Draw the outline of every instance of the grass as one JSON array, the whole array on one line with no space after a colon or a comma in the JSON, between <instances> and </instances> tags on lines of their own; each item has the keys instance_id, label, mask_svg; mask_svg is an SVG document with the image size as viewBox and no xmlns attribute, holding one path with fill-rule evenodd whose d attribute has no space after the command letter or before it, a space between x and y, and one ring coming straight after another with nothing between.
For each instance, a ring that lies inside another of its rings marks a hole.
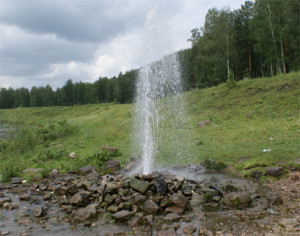
<instances>
[{"instance_id":1,"label":"grass","mask_svg":"<svg viewBox=\"0 0 300 236\"><path fill-rule=\"evenodd\" d=\"M184 94L186 113L188 122L183 129L186 136L182 139L190 144L188 148L190 155L188 162L195 163L212 160L208 163L222 162L233 167L244 175L248 175L251 170L259 168L264 171L266 167L281 162L287 166L296 166L295 161L299 156L299 128L300 94L299 90L300 72L269 78L260 78L237 82L235 87L224 84L211 88L191 91ZM55 168L62 172L89 164L101 165L98 159L104 157L99 154L101 146L112 146L117 147L120 153L119 159L124 166L131 158L131 136L134 112L134 104L96 104L89 105L66 107L22 108L6 110L0 110L0 122L17 128L11 139L0 141L0 170L3 180L8 180L13 176L22 176L22 170L29 168L43 168L41 175L45 175ZM169 143L161 143L158 160L164 163L178 163L174 160L175 144ZM199 128L198 123L204 120L211 120L212 124ZM165 136L172 136L177 130L165 128ZM252 158L239 163L239 159L246 156L251 156ZM69 156L69 152L76 152L76 158L72 160ZM186 164L186 152L179 161ZM268 152L263 152L264 149L272 149Z\"/></svg>"}]
</instances>

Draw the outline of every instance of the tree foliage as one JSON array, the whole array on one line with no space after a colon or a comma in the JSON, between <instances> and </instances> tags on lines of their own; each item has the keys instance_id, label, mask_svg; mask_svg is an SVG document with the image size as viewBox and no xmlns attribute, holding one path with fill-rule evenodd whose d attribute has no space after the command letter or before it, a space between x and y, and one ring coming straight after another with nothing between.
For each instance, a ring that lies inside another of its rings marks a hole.
<instances>
[{"instance_id":1,"label":"tree foliage","mask_svg":"<svg viewBox=\"0 0 300 236\"><path fill-rule=\"evenodd\" d=\"M203 88L213 86L227 81L232 82L246 78L273 76L280 73L287 73L300 69L300 39L299 35L300 29L300 5L298 0L258 0L254 1L245 1L241 8L234 11L224 8L220 10L213 8L207 12L204 27L191 29L191 38L187 40L192 44L190 49L180 50L177 54L181 67L181 74L185 91L195 88ZM67 106L96 103L130 103L134 101L135 83L138 71L132 70L113 78L101 77L93 83L75 82L69 79L62 88L58 88L54 91L51 86L41 87L33 86L30 91L26 88L12 89L14 88L0 88L0 108L51 106Z\"/></svg>"}]
</instances>

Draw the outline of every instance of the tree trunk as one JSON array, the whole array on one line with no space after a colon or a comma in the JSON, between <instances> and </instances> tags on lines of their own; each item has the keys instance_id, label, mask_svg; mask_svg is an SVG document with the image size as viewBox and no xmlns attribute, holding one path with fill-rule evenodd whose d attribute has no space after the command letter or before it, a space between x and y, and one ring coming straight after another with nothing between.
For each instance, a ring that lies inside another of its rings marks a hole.
<instances>
[{"instance_id":1,"label":"tree trunk","mask_svg":"<svg viewBox=\"0 0 300 236\"><path fill-rule=\"evenodd\" d=\"M270 65L271 73L271 77L273 77L273 73L272 62Z\"/></svg>"},{"instance_id":2,"label":"tree trunk","mask_svg":"<svg viewBox=\"0 0 300 236\"><path fill-rule=\"evenodd\" d=\"M229 44L228 35L228 31L227 33L227 72L228 82L230 80L229 75L230 71L229 62Z\"/></svg>"},{"instance_id":3,"label":"tree trunk","mask_svg":"<svg viewBox=\"0 0 300 236\"><path fill-rule=\"evenodd\" d=\"M267 1L268 11L269 12L265 11L269 26L270 26L271 33L273 44L275 56L276 59L277 69L279 69L279 73L281 73L281 71L279 65L279 61L277 52L276 48L275 39L272 23L272 19L271 14L270 5L269 1Z\"/></svg>"}]
</instances>

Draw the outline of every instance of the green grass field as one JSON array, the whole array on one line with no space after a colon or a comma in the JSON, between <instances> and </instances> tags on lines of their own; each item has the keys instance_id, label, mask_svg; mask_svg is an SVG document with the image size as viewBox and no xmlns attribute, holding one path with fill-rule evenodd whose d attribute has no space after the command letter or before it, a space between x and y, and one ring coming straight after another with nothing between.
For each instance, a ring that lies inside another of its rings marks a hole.
<instances>
[{"instance_id":1,"label":"green grass field","mask_svg":"<svg viewBox=\"0 0 300 236\"><path fill-rule=\"evenodd\" d=\"M300 80L300 72L269 78L263 78L241 81L229 88L228 84L222 84L216 87L188 92L184 94L186 113L188 122L185 128L188 137L190 157L187 162L198 163L206 160L221 161L246 175L250 169L260 168L264 170L265 166L270 166L282 161L286 166L295 165L295 160L299 158L299 142ZM89 105L66 107L22 108L7 110L0 110L0 122L17 128L12 138L0 141L0 170L3 180L7 180L13 176L22 176L22 170L29 168L44 168L43 175L49 173L54 167L62 172L89 164L98 164L99 152L101 147L106 145L117 147L121 155L117 157L124 166L131 158L131 139L134 111L134 104L121 105L117 104L96 104ZM167 154L177 149L171 145L162 144L160 162L169 163L172 156ZM204 120L211 120L212 124L199 128L198 123ZM253 157L239 164L239 159L246 156ZM76 152L76 158L72 160L69 156L69 152ZM272 149L268 152L263 152L262 149ZM186 164L185 158L179 160Z\"/></svg>"}]
</instances>

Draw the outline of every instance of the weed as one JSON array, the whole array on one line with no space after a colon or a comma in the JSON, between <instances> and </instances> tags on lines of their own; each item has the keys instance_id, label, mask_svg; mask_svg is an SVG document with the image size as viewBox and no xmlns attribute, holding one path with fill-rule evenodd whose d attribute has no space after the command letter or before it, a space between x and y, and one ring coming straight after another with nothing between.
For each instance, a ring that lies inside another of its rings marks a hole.
<instances>
[{"instance_id":1,"label":"weed","mask_svg":"<svg viewBox=\"0 0 300 236\"><path fill-rule=\"evenodd\" d=\"M213 160L206 158L203 162L202 164L206 169L216 171L220 171L226 168L228 166L223 162L213 161Z\"/></svg>"}]
</instances>

